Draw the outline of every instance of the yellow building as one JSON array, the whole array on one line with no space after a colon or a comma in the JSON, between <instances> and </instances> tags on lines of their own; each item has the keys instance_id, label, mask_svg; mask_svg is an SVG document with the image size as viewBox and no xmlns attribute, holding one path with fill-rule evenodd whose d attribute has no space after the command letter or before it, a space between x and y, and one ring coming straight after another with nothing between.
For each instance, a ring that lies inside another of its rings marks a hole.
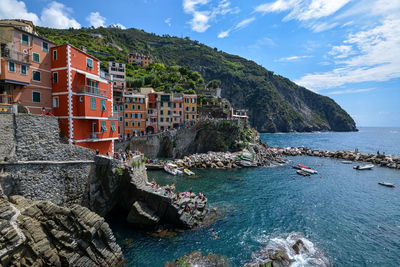
<instances>
[{"instance_id":1,"label":"yellow building","mask_svg":"<svg viewBox=\"0 0 400 267\"><path fill-rule=\"evenodd\" d=\"M158 129L161 131L169 129L173 127L173 111L172 107L173 107L172 99L172 95L170 94L160 93L159 96L157 104L158 104Z\"/></svg>"},{"instance_id":2,"label":"yellow building","mask_svg":"<svg viewBox=\"0 0 400 267\"><path fill-rule=\"evenodd\" d=\"M146 124L147 106L146 104L147 100L145 95L139 94L124 94L124 127L125 137L128 137L138 135L143 135L146 130Z\"/></svg>"},{"instance_id":3,"label":"yellow building","mask_svg":"<svg viewBox=\"0 0 400 267\"><path fill-rule=\"evenodd\" d=\"M192 125L196 122L198 117L197 112L197 95L193 94L185 94L183 95L184 101L184 117L185 125Z\"/></svg>"}]
</instances>

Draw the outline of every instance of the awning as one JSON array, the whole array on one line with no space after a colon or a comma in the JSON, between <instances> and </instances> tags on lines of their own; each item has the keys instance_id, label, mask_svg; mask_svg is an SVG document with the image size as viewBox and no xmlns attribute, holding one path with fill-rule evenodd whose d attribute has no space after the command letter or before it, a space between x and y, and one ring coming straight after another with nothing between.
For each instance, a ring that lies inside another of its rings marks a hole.
<instances>
[{"instance_id":1,"label":"awning","mask_svg":"<svg viewBox=\"0 0 400 267\"><path fill-rule=\"evenodd\" d=\"M108 83L108 81L96 75L88 73L83 71L77 70L77 72L86 76L86 78L97 81L105 83Z\"/></svg>"},{"instance_id":2,"label":"awning","mask_svg":"<svg viewBox=\"0 0 400 267\"><path fill-rule=\"evenodd\" d=\"M15 84L20 85L29 85L30 83L13 80L5 79L0 82Z\"/></svg>"}]
</instances>

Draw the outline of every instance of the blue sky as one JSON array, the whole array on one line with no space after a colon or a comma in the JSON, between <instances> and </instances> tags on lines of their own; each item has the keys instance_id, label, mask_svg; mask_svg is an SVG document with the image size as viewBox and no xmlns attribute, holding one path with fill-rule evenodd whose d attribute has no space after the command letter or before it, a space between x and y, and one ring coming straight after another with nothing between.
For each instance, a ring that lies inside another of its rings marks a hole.
<instances>
[{"instance_id":1,"label":"blue sky","mask_svg":"<svg viewBox=\"0 0 400 267\"><path fill-rule=\"evenodd\" d=\"M123 1L79 0L61 1L39 0L0 0L0 18L24 18L32 20L38 25L58 28L118 25L123 28L136 28L162 35L166 34L198 40L212 47L253 60L266 68L314 91L332 98L340 104L355 120L358 126L393 126L400 127L400 0L253 0L249 1L229 0L137 0Z\"/></svg>"}]
</instances>

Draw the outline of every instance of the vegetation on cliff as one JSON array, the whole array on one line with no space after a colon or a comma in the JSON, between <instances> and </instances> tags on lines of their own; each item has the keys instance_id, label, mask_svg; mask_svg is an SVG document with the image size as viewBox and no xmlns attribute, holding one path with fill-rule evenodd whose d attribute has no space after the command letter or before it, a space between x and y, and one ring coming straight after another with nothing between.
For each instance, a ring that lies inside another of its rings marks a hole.
<instances>
[{"instance_id":1,"label":"vegetation on cliff","mask_svg":"<svg viewBox=\"0 0 400 267\"><path fill-rule=\"evenodd\" d=\"M222 96L228 99L236 108L248 108L251 122L256 129L263 132L276 132L325 130L344 131L351 131L356 130L354 121L339 105L329 98L315 93L297 85L284 77L277 75L252 61L210 47L188 38L180 38L167 35L160 36L133 28L124 30L115 27L103 28L88 28L63 30L37 27L36 29L39 34L59 44L67 42L80 48L84 45L89 52L104 62L110 60L122 62L126 62L126 54L134 51L153 56L156 61L169 66L183 66L202 75L205 81L221 80ZM187 81L186 88L190 88L196 80L192 79L193 82ZM129 67L127 75L135 75L134 70ZM199 77L197 84L202 81Z\"/></svg>"}]
</instances>

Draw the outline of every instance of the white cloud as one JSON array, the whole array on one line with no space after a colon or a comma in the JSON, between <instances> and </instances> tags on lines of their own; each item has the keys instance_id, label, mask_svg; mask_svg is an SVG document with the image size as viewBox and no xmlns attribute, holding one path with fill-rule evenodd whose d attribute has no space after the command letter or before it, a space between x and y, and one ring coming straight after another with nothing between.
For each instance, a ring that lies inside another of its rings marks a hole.
<instances>
[{"instance_id":1,"label":"white cloud","mask_svg":"<svg viewBox=\"0 0 400 267\"><path fill-rule=\"evenodd\" d=\"M331 29L337 26L339 24L335 22L335 23L317 22L314 23L310 24L309 28L310 27L314 32L320 32Z\"/></svg>"},{"instance_id":2,"label":"white cloud","mask_svg":"<svg viewBox=\"0 0 400 267\"><path fill-rule=\"evenodd\" d=\"M276 60L274 61L281 62L288 62L299 61L300 59L309 58L313 56L292 56L290 57L284 57Z\"/></svg>"},{"instance_id":3,"label":"white cloud","mask_svg":"<svg viewBox=\"0 0 400 267\"><path fill-rule=\"evenodd\" d=\"M99 12L91 12L87 18L85 19L90 22L90 26L92 26L96 28L103 27L105 27L104 22L105 24L106 18L102 16L101 16Z\"/></svg>"},{"instance_id":4,"label":"white cloud","mask_svg":"<svg viewBox=\"0 0 400 267\"><path fill-rule=\"evenodd\" d=\"M231 30L226 30L228 31L223 31L218 34L218 38L224 38L229 36Z\"/></svg>"},{"instance_id":5,"label":"white cloud","mask_svg":"<svg viewBox=\"0 0 400 267\"><path fill-rule=\"evenodd\" d=\"M115 23L117 24L111 24L107 27L114 28L126 29L127 28L123 25L119 23Z\"/></svg>"},{"instance_id":6,"label":"white cloud","mask_svg":"<svg viewBox=\"0 0 400 267\"><path fill-rule=\"evenodd\" d=\"M40 25L43 26L62 29L63 28L80 28L81 26L75 19L71 18L72 9L67 7L63 4L54 1L50 3L48 7L44 8L41 14Z\"/></svg>"},{"instance_id":7,"label":"white cloud","mask_svg":"<svg viewBox=\"0 0 400 267\"><path fill-rule=\"evenodd\" d=\"M389 16L378 25L349 35L342 45L333 47L329 54L335 56L340 60L336 62L336 68L330 71L321 73L308 74L296 81L300 85L316 90L328 89L350 83L354 83L374 81L386 81L395 78L400 78L400 17ZM352 51L357 50L357 54Z\"/></svg>"},{"instance_id":8,"label":"white cloud","mask_svg":"<svg viewBox=\"0 0 400 267\"><path fill-rule=\"evenodd\" d=\"M358 93L366 92L374 90L376 88L367 88L365 89L351 89L335 91L327 93L329 95L339 95L343 94Z\"/></svg>"},{"instance_id":9,"label":"white cloud","mask_svg":"<svg viewBox=\"0 0 400 267\"><path fill-rule=\"evenodd\" d=\"M192 19L188 22L192 30L198 32L205 32L210 26L211 28L210 22L216 19L217 15L236 14L240 11L237 7L233 8L231 7L231 3L227 0L220 0L217 5L211 6L210 0L183 0L183 9L185 13L192 15ZM204 10L200 10L200 7L205 7L203 6L207 5Z\"/></svg>"},{"instance_id":10,"label":"white cloud","mask_svg":"<svg viewBox=\"0 0 400 267\"><path fill-rule=\"evenodd\" d=\"M255 20L255 17L250 17L252 18L245 19L236 24L235 26L225 31L223 31L218 34L218 38L225 38L229 36L230 32L242 29L246 27Z\"/></svg>"},{"instance_id":11,"label":"white cloud","mask_svg":"<svg viewBox=\"0 0 400 267\"><path fill-rule=\"evenodd\" d=\"M167 18L167 20L166 18L164 22L170 27L171 27L171 21L172 19L171 18Z\"/></svg>"},{"instance_id":12,"label":"white cloud","mask_svg":"<svg viewBox=\"0 0 400 267\"><path fill-rule=\"evenodd\" d=\"M25 4L23 1L11 0L1 0L0 9L0 19L24 19L32 21L35 24L39 24L39 20L38 16L34 13L28 12Z\"/></svg>"},{"instance_id":13,"label":"white cloud","mask_svg":"<svg viewBox=\"0 0 400 267\"><path fill-rule=\"evenodd\" d=\"M284 21L295 19L297 20L304 21L330 16L347 4L350 0L277 0L277 1L270 3L261 4L255 8L255 12L266 13L276 12L291 11L284 19Z\"/></svg>"}]
</instances>

